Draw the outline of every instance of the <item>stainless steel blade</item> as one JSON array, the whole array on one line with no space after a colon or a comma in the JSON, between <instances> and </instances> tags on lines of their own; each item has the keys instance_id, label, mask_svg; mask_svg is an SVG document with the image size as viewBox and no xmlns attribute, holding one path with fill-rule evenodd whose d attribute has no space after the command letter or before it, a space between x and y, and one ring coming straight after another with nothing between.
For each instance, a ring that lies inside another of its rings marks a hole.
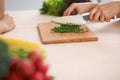
<instances>
[{"instance_id":1,"label":"stainless steel blade","mask_svg":"<svg viewBox=\"0 0 120 80\"><path fill-rule=\"evenodd\" d=\"M85 21L82 15L71 15L73 16L68 16L58 17L51 20L57 23L64 24L68 24L69 23L79 25L86 24L86 19Z\"/></svg>"}]
</instances>

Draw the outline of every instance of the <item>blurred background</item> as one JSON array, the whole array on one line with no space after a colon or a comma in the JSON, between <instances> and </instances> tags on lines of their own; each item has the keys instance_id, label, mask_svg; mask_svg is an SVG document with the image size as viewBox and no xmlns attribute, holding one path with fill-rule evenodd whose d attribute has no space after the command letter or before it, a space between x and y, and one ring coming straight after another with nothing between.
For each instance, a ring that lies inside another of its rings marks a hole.
<instances>
[{"instance_id":1,"label":"blurred background","mask_svg":"<svg viewBox=\"0 0 120 80\"><path fill-rule=\"evenodd\" d=\"M29 10L38 9L42 7L42 4L43 0L6 0L6 10ZM112 0L93 0L91 1L98 2L107 2Z\"/></svg>"}]
</instances>

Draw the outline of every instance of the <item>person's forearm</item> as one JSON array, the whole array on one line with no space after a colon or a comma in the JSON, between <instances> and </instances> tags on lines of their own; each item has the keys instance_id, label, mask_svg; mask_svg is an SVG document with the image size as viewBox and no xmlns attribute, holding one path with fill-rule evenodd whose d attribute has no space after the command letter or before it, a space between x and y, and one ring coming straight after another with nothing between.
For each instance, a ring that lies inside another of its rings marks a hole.
<instances>
[{"instance_id":1,"label":"person's forearm","mask_svg":"<svg viewBox=\"0 0 120 80\"><path fill-rule=\"evenodd\" d=\"M98 5L98 3L92 2L87 2L85 3L89 5L88 10L89 13L94 7Z\"/></svg>"},{"instance_id":2,"label":"person's forearm","mask_svg":"<svg viewBox=\"0 0 120 80\"><path fill-rule=\"evenodd\" d=\"M115 3L116 3L118 7L118 11L119 11L117 15L117 18L120 18L120 1L115 1Z\"/></svg>"},{"instance_id":3,"label":"person's forearm","mask_svg":"<svg viewBox=\"0 0 120 80\"><path fill-rule=\"evenodd\" d=\"M120 15L120 1L115 1L118 6L119 11L118 15Z\"/></svg>"},{"instance_id":4,"label":"person's forearm","mask_svg":"<svg viewBox=\"0 0 120 80\"><path fill-rule=\"evenodd\" d=\"M118 15L120 15L120 1L118 1L119 13Z\"/></svg>"},{"instance_id":5,"label":"person's forearm","mask_svg":"<svg viewBox=\"0 0 120 80\"><path fill-rule=\"evenodd\" d=\"M120 15L120 1L112 1L111 3L117 6L116 9L118 10L118 14L116 15Z\"/></svg>"},{"instance_id":6,"label":"person's forearm","mask_svg":"<svg viewBox=\"0 0 120 80\"><path fill-rule=\"evenodd\" d=\"M85 6L84 12L89 12L95 7L98 5L99 5L99 3L93 2L86 2L82 3L78 3L79 5L84 6Z\"/></svg>"},{"instance_id":7,"label":"person's forearm","mask_svg":"<svg viewBox=\"0 0 120 80\"><path fill-rule=\"evenodd\" d=\"M115 13L114 15L118 17L120 17L120 1L110 1L112 2L104 3L110 6L114 6L112 7L116 10L112 10L116 12Z\"/></svg>"}]
</instances>

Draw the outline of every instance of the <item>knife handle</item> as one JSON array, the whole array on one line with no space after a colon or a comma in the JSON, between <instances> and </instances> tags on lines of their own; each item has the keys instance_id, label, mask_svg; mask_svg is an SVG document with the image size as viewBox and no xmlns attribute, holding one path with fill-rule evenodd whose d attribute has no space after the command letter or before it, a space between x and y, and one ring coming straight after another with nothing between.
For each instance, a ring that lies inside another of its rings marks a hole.
<instances>
[{"instance_id":1,"label":"knife handle","mask_svg":"<svg viewBox=\"0 0 120 80\"><path fill-rule=\"evenodd\" d=\"M89 19L89 15L83 15L84 20L88 21ZM111 18L111 19L115 19L115 16Z\"/></svg>"}]
</instances>

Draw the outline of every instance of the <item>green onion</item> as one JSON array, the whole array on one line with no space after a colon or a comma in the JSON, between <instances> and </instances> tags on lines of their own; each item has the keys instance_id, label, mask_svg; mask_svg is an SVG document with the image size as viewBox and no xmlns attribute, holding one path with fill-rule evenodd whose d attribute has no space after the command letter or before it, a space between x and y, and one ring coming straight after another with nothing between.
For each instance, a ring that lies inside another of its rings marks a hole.
<instances>
[{"instance_id":1,"label":"green onion","mask_svg":"<svg viewBox=\"0 0 120 80\"><path fill-rule=\"evenodd\" d=\"M85 31L79 27L82 27L80 25L76 25L72 24L68 23L70 24L61 24L58 26L56 26L52 29L50 29L54 32L61 33L84 33Z\"/></svg>"}]
</instances>

